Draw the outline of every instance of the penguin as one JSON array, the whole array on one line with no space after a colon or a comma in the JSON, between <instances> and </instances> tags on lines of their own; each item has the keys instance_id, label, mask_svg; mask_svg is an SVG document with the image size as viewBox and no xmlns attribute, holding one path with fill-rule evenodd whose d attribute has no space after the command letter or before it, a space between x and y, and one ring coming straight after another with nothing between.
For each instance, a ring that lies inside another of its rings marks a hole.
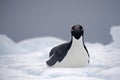
<instances>
[{"instance_id":1,"label":"penguin","mask_svg":"<svg viewBox=\"0 0 120 80\"><path fill-rule=\"evenodd\" d=\"M88 65L89 63L90 56L88 51L85 45L84 40L84 31L82 26L78 24L73 26L72 25L71 32L71 41L66 43L64 43L55 47L50 51L49 55L49 59L50 60L46 61L46 63L48 66L59 67L84 67Z\"/></svg>"}]
</instances>

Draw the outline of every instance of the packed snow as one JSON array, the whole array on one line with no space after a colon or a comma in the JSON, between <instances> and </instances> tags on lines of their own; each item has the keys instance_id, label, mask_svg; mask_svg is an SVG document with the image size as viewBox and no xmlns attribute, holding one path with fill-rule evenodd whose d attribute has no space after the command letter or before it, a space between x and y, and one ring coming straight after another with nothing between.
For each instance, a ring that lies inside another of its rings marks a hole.
<instances>
[{"instance_id":1,"label":"packed snow","mask_svg":"<svg viewBox=\"0 0 120 80\"><path fill-rule=\"evenodd\" d=\"M16 43L11 39L5 35L0 34L0 80L119 80L120 78L120 26L113 26L110 31L113 38L113 40L110 44L106 45L104 45L100 43L90 43L86 42L86 45L89 51L90 57L90 62L89 66L85 67L75 68L59 68L47 67L45 63L48 59L48 55L52 47L53 48L55 46L60 44L66 42L66 41L53 37L45 37L30 39L21 41L21 42Z\"/></svg>"}]
</instances>

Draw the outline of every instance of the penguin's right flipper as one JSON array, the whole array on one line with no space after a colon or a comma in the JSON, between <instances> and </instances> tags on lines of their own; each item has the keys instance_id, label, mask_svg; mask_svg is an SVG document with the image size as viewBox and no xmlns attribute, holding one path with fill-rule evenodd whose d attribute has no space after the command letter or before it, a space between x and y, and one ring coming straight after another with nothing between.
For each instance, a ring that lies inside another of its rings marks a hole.
<instances>
[{"instance_id":1,"label":"penguin's right flipper","mask_svg":"<svg viewBox=\"0 0 120 80\"><path fill-rule=\"evenodd\" d=\"M53 66L58 60L58 56L59 55L55 54L45 63L49 66Z\"/></svg>"}]
</instances>

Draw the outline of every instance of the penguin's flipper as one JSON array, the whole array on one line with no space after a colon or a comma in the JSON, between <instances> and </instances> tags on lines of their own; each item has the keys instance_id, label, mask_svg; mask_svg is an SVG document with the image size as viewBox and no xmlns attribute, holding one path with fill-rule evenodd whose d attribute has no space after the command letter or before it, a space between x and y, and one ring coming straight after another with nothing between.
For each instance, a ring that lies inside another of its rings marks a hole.
<instances>
[{"instance_id":1,"label":"penguin's flipper","mask_svg":"<svg viewBox=\"0 0 120 80\"><path fill-rule=\"evenodd\" d=\"M67 53L67 51L58 51L57 53L58 57L58 61L61 62L63 60Z\"/></svg>"},{"instance_id":2,"label":"penguin's flipper","mask_svg":"<svg viewBox=\"0 0 120 80\"><path fill-rule=\"evenodd\" d=\"M49 57L50 57L55 54L56 50L56 47L54 48L50 51Z\"/></svg>"},{"instance_id":3,"label":"penguin's flipper","mask_svg":"<svg viewBox=\"0 0 120 80\"><path fill-rule=\"evenodd\" d=\"M58 60L58 56L59 55L55 54L52 56L51 57L46 63L48 66L51 66L55 64Z\"/></svg>"},{"instance_id":4,"label":"penguin's flipper","mask_svg":"<svg viewBox=\"0 0 120 80\"><path fill-rule=\"evenodd\" d=\"M71 45L71 43L69 46L69 43L65 43L63 44L62 44L53 48L50 53L49 55L50 59L46 62L47 64L47 65L51 66L55 64L57 61L60 62L63 60L67 53L67 52L69 49Z\"/></svg>"},{"instance_id":5,"label":"penguin's flipper","mask_svg":"<svg viewBox=\"0 0 120 80\"><path fill-rule=\"evenodd\" d=\"M71 43L69 46L69 43L65 43L57 47L60 48L56 50L56 54L58 55L58 61L61 62L63 60L67 53L71 45Z\"/></svg>"},{"instance_id":6,"label":"penguin's flipper","mask_svg":"<svg viewBox=\"0 0 120 80\"><path fill-rule=\"evenodd\" d=\"M84 47L88 55L89 58L90 56L88 50L84 44Z\"/></svg>"}]
</instances>

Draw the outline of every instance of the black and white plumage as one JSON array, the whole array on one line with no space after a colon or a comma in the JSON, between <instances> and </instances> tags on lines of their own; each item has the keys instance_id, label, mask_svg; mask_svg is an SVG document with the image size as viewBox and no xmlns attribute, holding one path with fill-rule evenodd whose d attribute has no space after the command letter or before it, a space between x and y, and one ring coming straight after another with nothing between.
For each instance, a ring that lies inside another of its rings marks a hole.
<instances>
[{"instance_id":1,"label":"black and white plumage","mask_svg":"<svg viewBox=\"0 0 120 80\"><path fill-rule=\"evenodd\" d=\"M90 57L87 49L84 43L84 31L82 26L80 25L74 25L71 30L71 41L67 43L62 44L53 48L50 53L49 55L50 59L45 63L49 66L62 67L81 67L85 66L89 63L89 59Z\"/></svg>"}]
</instances>

